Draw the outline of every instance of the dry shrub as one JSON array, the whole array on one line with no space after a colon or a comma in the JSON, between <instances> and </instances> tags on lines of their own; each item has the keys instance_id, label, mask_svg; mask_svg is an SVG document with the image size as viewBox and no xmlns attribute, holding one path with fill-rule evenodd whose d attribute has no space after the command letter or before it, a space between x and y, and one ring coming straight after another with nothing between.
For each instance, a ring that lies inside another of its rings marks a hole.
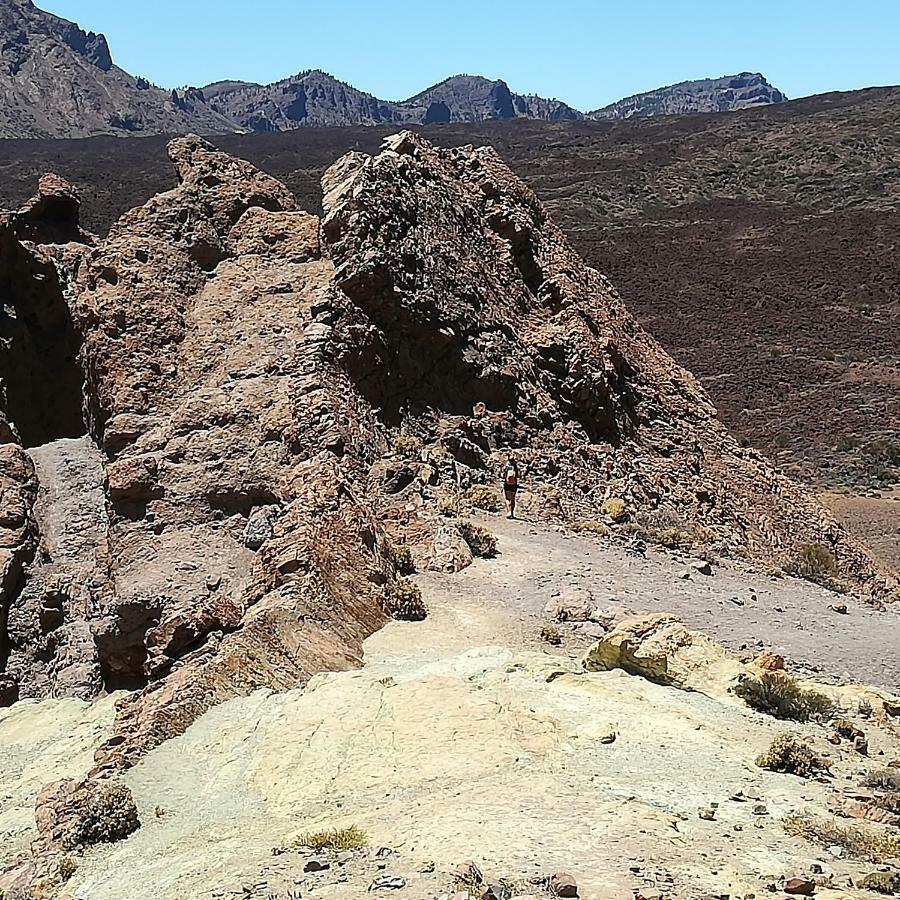
<instances>
[{"instance_id":1,"label":"dry shrub","mask_svg":"<svg viewBox=\"0 0 900 900\"><path fill-rule=\"evenodd\" d=\"M758 677L746 675L735 687L733 692L749 706L760 712L782 719L802 722L826 719L834 713L836 706L833 700L819 692L801 687L793 678L782 672L767 672Z\"/></svg>"},{"instance_id":2,"label":"dry shrub","mask_svg":"<svg viewBox=\"0 0 900 900\"><path fill-rule=\"evenodd\" d=\"M327 850L346 851L362 849L368 845L368 835L363 831L354 825L343 829L329 829L317 832L306 833L297 837L292 843L295 848L307 848L319 851Z\"/></svg>"},{"instance_id":3,"label":"dry shrub","mask_svg":"<svg viewBox=\"0 0 900 900\"><path fill-rule=\"evenodd\" d=\"M573 525L573 529L578 532L583 532L600 535L607 535L611 533L610 527L604 523L594 520L579 520Z\"/></svg>"},{"instance_id":4,"label":"dry shrub","mask_svg":"<svg viewBox=\"0 0 900 900\"><path fill-rule=\"evenodd\" d=\"M625 502L620 498L609 498L603 502L601 509L604 515L608 516L613 522L620 522L625 520L628 516L628 511Z\"/></svg>"},{"instance_id":5,"label":"dry shrub","mask_svg":"<svg viewBox=\"0 0 900 900\"><path fill-rule=\"evenodd\" d=\"M806 544L801 547L796 556L787 563L784 568L787 574L806 579L835 591L841 591L845 589L835 577L838 570L836 558L829 548L821 544Z\"/></svg>"},{"instance_id":6,"label":"dry shrub","mask_svg":"<svg viewBox=\"0 0 900 900\"><path fill-rule=\"evenodd\" d=\"M559 628L557 626L550 624L546 624L542 626L540 633L540 639L545 643L557 646L562 643L562 635Z\"/></svg>"},{"instance_id":7,"label":"dry shrub","mask_svg":"<svg viewBox=\"0 0 900 900\"><path fill-rule=\"evenodd\" d=\"M806 778L815 777L828 771L828 765L814 750L797 735L782 733L774 738L768 750L756 758L756 765L770 771L795 775Z\"/></svg>"},{"instance_id":8,"label":"dry shrub","mask_svg":"<svg viewBox=\"0 0 900 900\"><path fill-rule=\"evenodd\" d=\"M479 484L471 487L466 494L466 499L473 507L483 511L492 512L499 512L502 507L501 501L497 491L486 485Z\"/></svg>"},{"instance_id":9,"label":"dry shrub","mask_svg":"<svg viewBox=\"0 0 900 900\"><path fill-rule=\"evenodd\" d=\"M385 605L388 612L395 619L407 621L423 621L427 616L427 608L423 600L420 589L413 583L407 579L401 577L388 583L385 589Z\"/></svg>"},{"instance_id":10,"label":"dry shrub","mask_svg":"<svg viewBox=\"0 0 900 900\"><path fill-rule=\"evenodd\" d=\"M801 837L826 847L839 846L850 856L878 864L888 859L900 856L900 834L894 833L872 826L864 828L860 825L846 825L835 820L821 818L805 813L795 813L786 817L783 823L785 830L790 834Z\"/></svg>"},{"instance_id":11,"label":"dry shrub","mask_svg":"<svg viewBox=\"0 0 900 900\"><path fill-rule=\"evenodd\" d=\"M413 574L416 570L416 564L411 549L404 544L393 545L390 549L390 557L396 569L402 575L408 575Z\"/></svg>"},{"instance_id":12,"label":"dry shrub","mask_svg":"<svg viewBox=\"0 0 900 900\"><path fill-rule=\"evenodd\" d=\"M442 493L437 496L436 503L437 509L439 514L446 517L453 518L459 515L461 506L459 498L447 493Z\"/></svg>"},{"instance_id":13,"label":"dry shrub","mask_svg":"<svg viewBox=\"0 0 900 900\"><path fill-rule=\"evenodd\" d=\"M58 872L60 879L64 882L72 878L79 866L78 860L74 857L70 855L64 855L59 859L58 866Z\"/></svg>"},{"instance_id":14,"label":"dry shrub","mask_svg":"<svg viewBox=\"0 0 900 900\"><path fill-rule=\"evenodd\" d=\"M80 812L78 823L73 835L73 844L87 846L101 843L111 843L125 838L140 827L138 812L130 790L124 783L116 782L101 785L87 796L84 806Z\"/></svg>"},{"instance_id":15,"label":"dry shrub","mask_svg":"<svg viewBox=\"0 0 900 900\"><path fill-rule=\"evenodd\" d=\"M423 445L421 440L414 436L401 434L396 437L393 442L394 450L399 454L405 457L410 457L417 456L422 449Z\"/></svg>"},{"instance_id":16,"label":"dry shrub","mask_svg":"<svg viewBox=\"0 0 900 900\"><path fill-rule=\"evenodd\" d=\"M892 896L900 891L900 876L895 872L876 872L868 875L861 879L858 884L861 889L885 895Z\"/></svg>"},{"instance_id":17,"label":"dry shrub","mask_svg":"<svg viewBox=\"0 0 900 900\"><path fill-rule=\"evenodd\" d=\"M483 558L491 558L497 555L497 539L492 533L483 527L471 522L464 521L459 523L459 531L468 545L473 555Z\"/></svg>"},{"instance_id":18,"label":"dry shrub","mask_svg":"<svg viewBox=\"0 0 900 900\"><path fill-rule=\"evenodd\" d=\"M900 770L887 768L879 768L866 773L863 779L863 784L868 787L891 792L900 792Z\"/></svg>"}]
</instances>

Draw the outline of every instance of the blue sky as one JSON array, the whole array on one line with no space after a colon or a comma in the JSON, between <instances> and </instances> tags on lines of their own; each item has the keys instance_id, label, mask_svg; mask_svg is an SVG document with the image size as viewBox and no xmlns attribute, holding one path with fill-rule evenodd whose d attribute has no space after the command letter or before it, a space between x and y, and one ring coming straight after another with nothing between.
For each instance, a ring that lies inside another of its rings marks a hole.
<instances>
[{"instance_id":1,"label":"blue sky","mask_svg":"<svg viewBox=\"0 0 900 900\"><path fill-rule=\"evenodd\" d=\"M558 0L554 3L529 0L454 0L413 2L397 0L250 0L36 0L37 5L108 36L116 64L165 86L198 85L225 78L264 82L276 80L306 68L321 68L384 99L402 99L451 74L465 72L505 79L515 91L557 97L581 109L594 108L634 93L681 80L759 70L791 97L874 85L900 83L900 0L757 0L747 4L715 0Z\"/></svg>"}]
</instances>

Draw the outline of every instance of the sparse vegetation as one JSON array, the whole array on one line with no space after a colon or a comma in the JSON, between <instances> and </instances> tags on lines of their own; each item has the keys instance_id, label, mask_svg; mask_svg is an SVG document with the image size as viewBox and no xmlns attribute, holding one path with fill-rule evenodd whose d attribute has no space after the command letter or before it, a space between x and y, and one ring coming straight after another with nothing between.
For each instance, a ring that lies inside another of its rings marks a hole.
<instances>
[{"instance_id":1,"label":"sparse vegetation","mask_svg":"<svg viewBox=\"0 0 900 900\"><path fill-rule=\"evenodd\" d=\"M402 577L389 582L385 589L385 606L388 613L395 619L407 621L423 621L427 616L427 608L422 597L421 590L412 582Z\"/></svg>"},{"instance_id":2,"label":"sparse vegetation","mask_svg":"<svg viewBox=\"0 0 900 900\"><path fill-rule=\"evenodd\" d=\"M436 505L439 514L446 517L451 518L457 517L460 513L461 502L459 498L447 493L440 493L436 499Z\"/></svg>"},{"instance_id":3,"label":"sparse vegetation","mask_svg":"<svg viewBox=\"0 0 900 900\"><path fill-rule=\"evenodd\" d=\"M837 580L836 575L838 570L836 558L829 548L821 544L804 544L794 558L788 561L784 567L787 574L802 578L833 590L840 592L844 590L843 585Z\"/></svg>"},{"instance_id":4,"label":"sparse vegetation","mask_svg":"<svg viewBox=\"0 0 900 900\"><path fill-rule=\"evenodd\" d=\"M62 881L68 881L75 873L79 867L79 863L77 859L70 855L63 855L58 862L58 874Z\"/></svg>"},{"instance_id":5,"label":"sparse vegetation","mask_svg":"<svg viewBox=\"0 0 900 900\"><path fill-rule=\"evenodd\" d=\"M876 872L866 876L859 881L859 887L864 890L891 896L900 892L900 876L895 872Z\"/></svg>"},{"instance_id":6,"label":"sparse vegetation","mask_svg":"<svg viewBox=\"0 0 900 900\"><path fill-rule=\"evenodd\" d=\"M836 703L826 695L814 690L801 687L792 677L782 672L766 672L759 676L746 676L734 687L734 693L753 709L780 719L804 722L811 720L824 720L835 713Z\"/></svg>"},{"instance_id":7,"label":"sparse vegetation","mask_svg":"<svg viewBox=\"0 0 900 900\"><path fill-rule=\"evenodd\" d=\"M900 792L900 770L887 768L881 768L870 771L863 777L863 784L868 787L874 788L880 790L894 792Z\"/></svg>"},{"instance_id":8,"label":"sparse vegetation","mask_svg":"<svg viewBox=\"0 0 900 900\"><path fill-rule=\"evenodd\" d=\"M556 625L550 624L546 624L542 626L540 633L540 638L542 642L552 645L557 646L562 643L562 635L560 630Z\"/></svg>"},{"instance_id":9,"label":"sparse vegetation","mask_svg":"<svg viewBox=\"0 0 900 900\"><path fill-rule=\"evenodd\" d=\"M604 523L594 520L579 520L573 525L573 529L579 532L583 532L600 535L608 535L611 531L610 527Z\"/></svg>"},{"instance_id":10,"label":"sparse vegetation","mask_svg":"<svg viewBox=\"0 0 900 900\"><path fill-rule=\"evenodd\" d=\"M483 511L492 512L499 512L502 507L500 498L495 490L487 486L478 484L471 487L466 494L466 499L473 507Z\"/></svg>"},{"instance_id":11,"label":"sparse vegetation","mask_svg":"<svg viewBox=\"0 0 900 900\"><path fill-rule=\"evenodd\" d=\"M834 820L817 817L807 813L794 813L785 818L783 825L788 834L804 838L825 847L837 846L842 848L847 855L879 864L887 859L900 856L900 833L892 833L873 826L847 825Z\"/></svg>"},{"instance_id":12,"label":"sparse vegetation","mask_svg":"<svg viewBox=\"0 0 900 900\"><path fill-rule=\"evenodd\" d=\"M138 812L130 790L123 782L101 784L91 790L87 796L72 838L74 845L88 846L100 843L108 843L120 840L129 835L140 827Z\"/></svg>"},{"instance_id":13,"label":"sparse vegetation","mask_svg":"<svg viewBox=\"0 0 900 900\"><path fill-rule=\"evenodd\" d=\"M601 508L603 513L613 521L617 523L625 520L628 516L628 510L625 502L620 498L608 498L603 503Z\"/></svg>"},{"instance_id":14,"label":"sparse vegetation","mask_svg":"<svg viewBox=\"0 0 900 900\"><path fill-rule=\"evenodd\" d=\"M302 834L293 840L292 846L296 848L307 848L319 851L327 850L338 851L348 851L362 849L368 845L368 835L363 831L354 825L345 828L337 829L330 829Z\"/></svg>"},{"instance_id":15,"label":"sparse vegetation","mask_svg":"<svg viewBox=\"0 0 900 900\"><path fill-rule=\"evenodd\" d=\"M805 778L815 777L828 771L828 764L812 748L797 735L782 732L774 738L768 750L755 759L759 767L776 772L795 775Z\"/></svg>"},{"instance_id":16,"label":"sparse vegetation","mask_svg":"<svg viewBox=\"0 0 900 900\"><path fill-rule=\"evenodd\" d=\"M423 445L421 440L414 436L401 434L394 438L393 445L395 451L402 456L407 457L417 456L421 452Z\"/></svg>"},{"instance_id":17,"label":"sparse vegetation","mask_svg":"<svg viewBox=\"0 0 900 900\"><path fill-rule=\"evenodd\" d=\"M464 521L459 523L459 530L474 556L485 558L491 558L497 555L497 539L489 530L472 522Z\"/></svg>"},{"instance_id":18,"label":"sparse vegetation","mask_svg":"<svg viewBox=\"0 0 900 900\"><path fill-rule=\"evenodd\" d=\"M416 569L415 561L411 550L407 544L397 544L390 547L390 556L398 572L402 575L409 575L415 573Z\"/></svg>"}]
</instances>

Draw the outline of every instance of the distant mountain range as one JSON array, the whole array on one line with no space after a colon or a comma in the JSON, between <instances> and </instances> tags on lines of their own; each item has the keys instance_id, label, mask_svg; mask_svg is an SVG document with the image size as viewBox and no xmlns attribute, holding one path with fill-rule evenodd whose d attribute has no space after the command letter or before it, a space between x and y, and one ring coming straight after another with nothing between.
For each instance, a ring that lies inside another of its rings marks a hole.
<instances>
[{"instance_id":1,"label":"distant mountain range","mask_svg":"<svg viewBox=\"0 0 900 900\"><path fill-rule=\"evenodd\" d=\"M745 73L725 78L686 82L629 98L586 114L558 100L513 93L505 82L472 75L455 75L402 102L381 100L316 69L267 85L228 80L198 88L166 91L115 66L105 37L36 8L30 0L0 0L0 138L64 138L108 134L120 135L195 132L204 133L285 131L301 127L391 124L406 125L530 118L551 121L622 118L695 112L719 112L781 102L787 98L759 74Z\"/></svg>"}]
</instances>

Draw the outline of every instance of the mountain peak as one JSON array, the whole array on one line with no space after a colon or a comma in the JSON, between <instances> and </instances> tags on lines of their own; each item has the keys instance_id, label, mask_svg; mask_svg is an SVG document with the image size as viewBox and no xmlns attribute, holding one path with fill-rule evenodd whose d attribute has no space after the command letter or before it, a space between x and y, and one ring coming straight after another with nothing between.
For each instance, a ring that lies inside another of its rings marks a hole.
<instances>
[{"instance_id":1,"label":"mountain peak","mask_svg":"<svg viewBox=\"0 0 900 900\"><path fill-rule=\"evenodd\" d=\"M787 101L787 96L773 86L761 73L743 72L715 78L686 81L631 96L605 107L589 112L588 117L596 119L616 119L690 113L726 112Z\"/></svg>"}]
</instances>

